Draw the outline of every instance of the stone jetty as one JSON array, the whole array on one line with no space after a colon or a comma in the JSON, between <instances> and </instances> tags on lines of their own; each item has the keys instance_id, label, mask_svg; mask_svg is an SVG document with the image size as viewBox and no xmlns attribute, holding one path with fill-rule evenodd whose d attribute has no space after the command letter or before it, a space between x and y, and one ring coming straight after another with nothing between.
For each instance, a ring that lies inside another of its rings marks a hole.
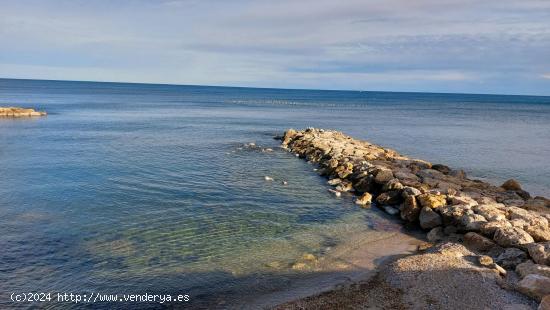
<instances>
[{"instance_id":1,"label":"stone jetty","mask_svg":"<svg viewBox=\"0 0 550 310\"><path fill-rule=\"evenodd\" d=\"M43 116L47 115L47 113L28 108L12 107L0 107L0 117L11 117L15 118L22 117L30 117Z\"/></svg>"},{"instance_id":2,"label":"stone jetty","mask_svg":"<svg viewBox=\"0 0 550 310\"><path fill-rule=\"evenodd\" d=\"M302 158L318 165L318 171L329 179L328 184L334 187L333 191L353 194L357 204L367 207L374 205L399 218L405 223L416 223L427 232L427 238L430 244L449 242L460 243L479 255L479 264L506 278L507 273L517 274L517 281L513 283L512 288L539 301L550 299L550 200L543 197L532 197L516 180L508 180L499 187L482 181L468 178L464 171L455 169L442 164L433 164L423 160L410 158L390 149L352 138L338 131L309 128L301 131L288 129L282 138L282 147Z\"/></svg>"}]
</instances>

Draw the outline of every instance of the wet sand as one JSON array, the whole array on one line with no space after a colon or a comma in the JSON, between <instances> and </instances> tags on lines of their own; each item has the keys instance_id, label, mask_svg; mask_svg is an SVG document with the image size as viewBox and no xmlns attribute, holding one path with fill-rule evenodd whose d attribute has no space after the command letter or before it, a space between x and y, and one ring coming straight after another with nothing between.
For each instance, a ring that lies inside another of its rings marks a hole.
<instances>
[{"instance_id":1,"label":"wet sand","mask_svg":"<svg viewBox=\"0 0 550 310\"><path fill-rule=\"evenodd\" d=\"M341 288L359 281L368 281L376 275L379 267L398 258L415 252L419 244L423 243L421 232L413 230L409 231L399 231L383 233L374 240L367 240L362 236L351 236L346 242L335 247L327 257L320 258L319 265L320 272L301 273L299 277L289 282L289 286L285 289L243 300L237 304L228 306L237 308L248 309L270 308L278 305L309 296Z\"/></svg>"}]
</instances>

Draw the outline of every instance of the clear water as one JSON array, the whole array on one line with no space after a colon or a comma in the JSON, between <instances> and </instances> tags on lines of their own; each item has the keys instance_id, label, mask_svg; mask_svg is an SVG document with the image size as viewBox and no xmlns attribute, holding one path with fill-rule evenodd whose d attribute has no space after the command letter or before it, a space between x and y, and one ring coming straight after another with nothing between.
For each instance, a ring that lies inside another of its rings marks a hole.
<instances>
[{"instance_id":1,"label":"clear water","mask_svg":"<svg viewBox=\"0 0 550 310\"><path fill-rule=\"evenodd\" d=\"M232 299L241 299L286 287L291 278L277 275L291 273L288 267L306 252L322 257L351 234L362 234L367 238L393 227L379 211L359 209L348 196L338 199L327 193L325 181L316 175L312 166L277 148L278 142L271 138L289 127L300 128L311 126L341 130L353 136L396 149L402 153L464 169L469 175L497 182L513 177L519 180L532 194L550 196L550 97L288 90L18 80L0 79L0 105L36 107L48 111L48 117L31 119L0 119L0 287L2 308L13 305L6 302L5 293L23 291L145 293L190 293L194 306L230 305ZM248 142L275 149L271 154L241 147ZM273 176L275 182L264 182L264 175Z\"/></svg>"}]
</instances>

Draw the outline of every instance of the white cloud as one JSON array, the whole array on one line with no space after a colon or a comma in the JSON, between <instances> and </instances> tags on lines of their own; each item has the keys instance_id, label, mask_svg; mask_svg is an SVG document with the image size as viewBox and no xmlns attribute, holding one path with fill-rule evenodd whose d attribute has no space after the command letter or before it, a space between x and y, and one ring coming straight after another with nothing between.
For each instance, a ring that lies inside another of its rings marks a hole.
<instances>
[{"instance_id":1,"label":"white cloud","mask_svg":"<svg viewBox=\"0 0 550 310\"><path fill-rule=\"evenodd\" d=\"M110 80L127 78L131 81L196 84L213 84L329 88L358 88L387 87L379 81L389 81L396 90L413 85L420 90L443 90L461 87L477 92L497 92L495 85L509 85L503 89L517 92L532 91L542 68L550 67L550 2L535 0L516 1L432 0L413 1L395 0L384 1L354 0L255 1L251 0L223 1L174 0L162 1L27 1L3 0L0 12L0 58L3 76L45 77L50 76L89 80L99 77ZM43 73L32 73L31 66L43 68Z\"/></svg>"}]
</instances>

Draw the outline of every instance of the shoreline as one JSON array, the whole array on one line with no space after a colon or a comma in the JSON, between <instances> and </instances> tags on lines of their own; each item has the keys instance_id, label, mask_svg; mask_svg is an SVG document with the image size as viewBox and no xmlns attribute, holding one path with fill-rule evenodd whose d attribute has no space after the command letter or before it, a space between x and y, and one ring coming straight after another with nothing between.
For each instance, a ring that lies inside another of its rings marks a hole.
<instances>
[{"instance_id":1,"label":"shoreline","mask_svg":"<svg viewBox=\"0 0 550 310\"><path fill-rule=\"evenodd\" d=\"M386 267L377 268L377 285L364 279L346 288L341 288L279 305L276 309L301 309L314 306L330 306L333 300L340 301L339 305L346 308L361 308L359 304L348 304L351 286L364 287L354 293L367 295L384 286L390 291L401 292L405 302L395 307L420 308L427 305L412 299L403 288L391 281L405 277L410 285L421 287L428 291L433 291L433 285L444 287L438 294L428 296L428 306L432 302L446 308L476 306L478 290L485 285L489 285L493 300L486 304L493 308L521 305L533 310L537 302L547 303L550 297L550 200L539 196L532 198L516 180L509 180L498 187L482 181L469 179L464 172L441 164L433 164L423 160L409 158L394 151L364 141L356 140L337 131L310 128L301 131L287 130L282 138L282 147L302 158L318 165L320 174L326 176L334 189L328 190L338 196L343 192L350 192L356 195L356 203L364 207L378 207L409 225L418 225L426 232L429 243L419 246L422 251L393 261ZM453 293L442 282L445 278L456 282L467 302L447 298ZM456 273L456 269L484 276L460 279L462 272ZM423 277L436 273L435 282L418 280ZM411 278L403 275L410 273L417 275ZM434 265L441 269L436 272Z\"/></svg>"},{"instance_id":2,"label":"shoreline","mask_svg":"<svg viewBox=\"0 0 550 310\"><path fill-rule=\"evenodd\" d=\"M323 294L357 282L368 280L375 276L381 267L390 263L397 257L404 257L415 253L419 245L424 243L418 231L407 231L399 230L375 240L365 240L360 237L351 236L348 240L331 251L330 257L324 257L326 265L321 272L313 271L308 273L294 274L287 288L283 290L277 290L270 293L265 293L241 300L238 304L231 304L229 307L243 309L267 309L319 294ZM350 267L341 268L340 263Z\"/></svg>"}]
</instances>

